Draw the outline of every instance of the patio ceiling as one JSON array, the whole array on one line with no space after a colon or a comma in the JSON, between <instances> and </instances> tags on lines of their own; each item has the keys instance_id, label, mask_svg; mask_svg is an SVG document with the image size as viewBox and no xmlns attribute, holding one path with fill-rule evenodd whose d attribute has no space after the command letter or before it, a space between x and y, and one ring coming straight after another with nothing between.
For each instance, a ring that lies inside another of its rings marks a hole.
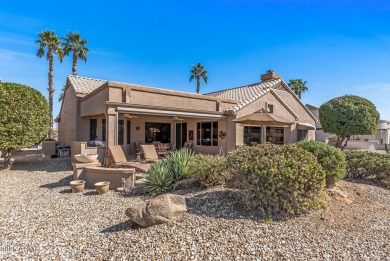
<instances>
[{"instance_id":1,"label":"patio ceiling","mask_svg":"<svg viewBox=\"0 0 390 261\"><path fill-rule=\"evenodd\" d=\"M196 112L192 112L173 110L166 110L152 109L125 107L117 107L117 112L122 113L129 113L145 115L167 116L174 117L179 117L196 118L217 119L221 119L226 118L228 117L220 113Z\"/></svg>"}]
</instances>

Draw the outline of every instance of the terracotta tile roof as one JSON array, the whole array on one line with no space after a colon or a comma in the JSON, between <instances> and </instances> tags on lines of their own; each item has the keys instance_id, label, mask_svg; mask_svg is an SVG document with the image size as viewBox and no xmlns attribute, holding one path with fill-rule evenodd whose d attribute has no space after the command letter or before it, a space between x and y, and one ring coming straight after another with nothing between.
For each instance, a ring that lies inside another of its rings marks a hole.
<instances>
[{"instance_id":1,"label":"terracotta tile roof","mask_svg":"<svg viewBox=\"0 0 390 261\"><path fill-rule=\"evenodd\" d=\"M234 112L239 110L255 100L256 100L268 92L272 89L277 89L281 90L286 91L285 87L281 85L283 84L281 79L275 79L253 84L228 89L206 94L212 96L222 98L237 100L240 102L233 106L228 109Z\"/></svg>"},{"instance_id":2,"label":"terracotta tile roof","mask_svg":"<svg viewBox=\"0 0 390 261\"><path fill-rule=\"evenodd\" d=\"M69 77L68 75L68 80L75 90L76 94L77 93L87 94L93 91L108 81L104 80L101 80L83 77L70 75Z\"/></svg>"}]
</instances>

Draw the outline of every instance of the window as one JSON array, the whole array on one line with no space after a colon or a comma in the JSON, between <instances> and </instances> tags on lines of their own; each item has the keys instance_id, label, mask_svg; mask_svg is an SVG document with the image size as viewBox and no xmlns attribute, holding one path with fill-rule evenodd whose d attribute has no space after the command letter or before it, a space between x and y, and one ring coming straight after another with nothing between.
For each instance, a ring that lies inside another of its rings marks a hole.
<instances>
[{"instance_id":1,"label":"window","mask_svg":"<svg viewBox=\"0 0 390 261\"><path fill-rule=\"evenodd\" d=\"M244 144L251 145L254 143L261 144L261 127L256 127L244 126Z\"/></svg>"},{"instance_id":2,"label":"window","mask_svg":"<svg viewBox=\"0 0 390 261\"><path fill-rule=\"evenodd\" d=\"M147 143L151 143L155 141L158 141L162 143L171 143L171 124L169 123L164 123L146 122L145 125L145 142Z\"/></svg>"},{"instance_id":3,"label":"window","mask_svg":"<svg viewBox=\"0 0 390 261\"><path fill-rule=\"evenodd\" d=\"M106 140L106 119L102 119L102 141L105 142Z\"/></svg>"},{"instance_id":4,"label":"window","mask_svg":"<svg viewBox=\"0 0 390 261\"><path fill-rule=\"evenodd\" d=\"M282 127L266 127L266 143L279 144L284 144L284 128Z\"/></svg>"},{"instance_id":5,"label":"window","mask_svg":"<svg viewBox=\"0 0 390 261\"><path fill-rule=\"evenodd\" d=\"M128 119L126 128L127 132L126 130L127 138L127 144L131 144L130 139L130 122Z\"/></svg>"},{"instance_id":6,"label":"window","mask_svg":"<svg viewBox=\"0 0 390 261\"><path fill-rule=\"evenodd\" d=\"M303 140L307 140L308 132L308 130L298 130L297 135L297 140L299 141Z\"/></svg>"},{"instance_id":7,"label":"window","mask_svg":"<svg viewBox=\"0 0 390 261\"><path fill-rule=\"evenodd\" d=\"M124 143L124 120L118 120L118 145L123 145Z\"/></svg>"},{"instance_id":8,"label":"window","mask_svg":"<svg viewBox=\"0 0 390 261\"><path fill-rule=\"evenodd\" d=\"M197 125L197 145L206 146L218 146L218 122L216 121L214 122L198 122Z\"/></svg>"},{"instance_id":9,"label":"window","mask_svg":"<svg viewBox=\"0 0 390 261\"><path fill-rule=\"evenodd\" d=\"M273 113L274 111L274 105L272 104L267 104L267 112L269 113Z\"/></svg>"},{"instance_id":10,"label":"window","mask_svg":"<svg viewBox=\"0 0 390 261\"><path fill-rule=\"evenodd\" d=\"M97 137L97 119L90 119L90 136L89 140L91 141L96 139Z\"/></svg>"}]
</instances>

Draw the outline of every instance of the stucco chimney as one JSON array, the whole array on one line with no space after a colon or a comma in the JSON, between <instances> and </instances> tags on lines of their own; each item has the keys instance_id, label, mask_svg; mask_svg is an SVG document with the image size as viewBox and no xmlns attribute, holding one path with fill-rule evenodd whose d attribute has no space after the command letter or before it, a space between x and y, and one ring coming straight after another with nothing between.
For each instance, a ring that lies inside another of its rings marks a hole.
<instances>
[{"instance_id":1,"label":"stucco chimney","mask_svg":"<svg viewBox=\"0 0 390 261\"><path fill-rule=\"evenodd\" d=\"M266 73L266 74L261 75L261 81L265 81L275 79L279 79L281 78L280 75L272 70L268 70Z\"/></svg>"}]
</instances>

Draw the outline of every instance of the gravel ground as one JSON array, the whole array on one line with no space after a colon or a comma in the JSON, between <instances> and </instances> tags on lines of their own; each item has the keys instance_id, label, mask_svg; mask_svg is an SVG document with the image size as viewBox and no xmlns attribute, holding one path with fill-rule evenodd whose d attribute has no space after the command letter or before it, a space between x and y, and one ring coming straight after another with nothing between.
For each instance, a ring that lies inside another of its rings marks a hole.
<instances>
[{"instance_id":1,"label":"gravel ground","mask_svg":"<svg viewBox=\"0 0 390 261\"><path fill-rule=\"evenodd\" d=\"M15 153L16 159L12 169L0 171L0 259L5 260L33 259L46 260L390 260L390 192L372 183L359 183L342 181L333 189L327 192L328 209L316 211L304 216L283 221L269 223L258 220L249 213L241 211L234 202L233 192L221 187L202 191L196 190L179 192L187 198L189 213L173 225L160 225L143 229L132 224L124 214L127 207L144 199L140 196L128 195L110 191L103 195L98 195L92 190L86 190L84 194L72 194L69 188L72 173L69 158L42 159L35 150Z\"/></svg>"}]
</instances>

